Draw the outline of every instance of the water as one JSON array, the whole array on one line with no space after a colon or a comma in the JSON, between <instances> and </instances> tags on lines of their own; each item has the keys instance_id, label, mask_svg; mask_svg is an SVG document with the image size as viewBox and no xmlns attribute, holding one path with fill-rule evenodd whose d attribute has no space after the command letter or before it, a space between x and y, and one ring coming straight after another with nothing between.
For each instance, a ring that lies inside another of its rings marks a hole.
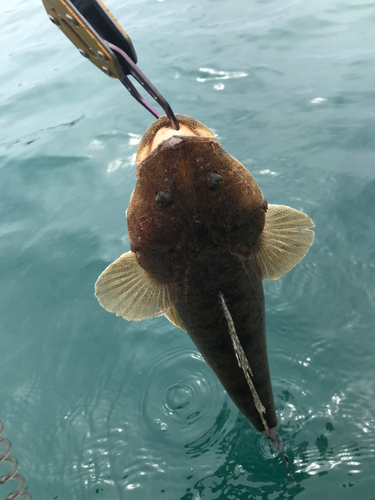
<instances>
[{"instance_id":1,"label":"water","mask_svg":"<svg viewBox=\"0 0 375 500\"><path fill-rule=\"evenodd\" d=\"M178 112L193 116L214 130L224 147L252 172L269 202L289 205L310 214L316 225L316 239L306 259L278 282L265 282L269 360L281 433L297 484L289 482L279 457L236 409L187 336L162 317L131 324L104 311L93 296L93 284L104 267L129 248L124 212L135 183L134 156L139 139L153 118L130 97L124 88L84 60L47 18L40 0L2 0L0 7L0 128L0 343L0 417L34 499L63 499L267 500L333 498L367 500L375 496L375 341L374 337L375 131L374 50L375 6L366 0L267 0L109 1L108 6L133 38L141 68ZM0 487L2 499L12 488L12 484Z\"/></svg>"}]
</instances>

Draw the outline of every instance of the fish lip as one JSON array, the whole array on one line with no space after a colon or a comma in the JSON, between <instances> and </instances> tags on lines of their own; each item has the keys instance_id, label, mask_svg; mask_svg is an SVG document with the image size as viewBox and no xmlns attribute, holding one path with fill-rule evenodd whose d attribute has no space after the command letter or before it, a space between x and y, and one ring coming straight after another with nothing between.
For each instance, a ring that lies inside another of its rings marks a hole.
<instances>
[{"instance_id":1,"label":"fish lip","mask_svg":"<svg viewBox=\"0 0 375 500\"><path fill-rule=\"evenodd\" d=\"M173 136L163 141L150 153L149 157L153 155L158 149L166 149L176 147L182 143L197 142L207 143L220 144L216 140L211 138L198 136L178 136L173 135Z\"/></svg>"},{"instance_id":2,"label":"fish lip","mask_svg":"<svg viewBox=\"0 0 375 500\"><path fill-rule=\"evenodd\" d=\"M202 137L207 137L214 138L214 133L199 121L185 115L175 114L176 118L180 125L180 132L171 129L168 117L164 115L160 117L152 124L148 128L141 139L137 149L136 158L136 164L138 165L151 153L150 149L157 134L162 128L166 128L182 136L182 130L184 127L188 129L188 133L185 135L194 135Z\"/></svg>"},{"instance_id":3,"label":"fish lip","mask_svg":"<svg viewBox=\"0 0 375 500\"><path fill-rule=\"evenodd\" d=\"M173 147L179 144L183 141L182 136L180 136L174 135L169 138L161 142L164 143L165 147Z\"/></svg>"},{"instance_id":4,"label":"fish lip","mask_svg":"<svg viewBox=\"0 0 375 500\"><path fill-rule=\"evenodd\" d=\"M192 142L200 142L208 144L213 144L222 148L218 140L212 138L197 136L179 136L175 135L163 141L137 166L139 167L152 159L163 149L171 149L184 146L186 144Z\"/></svg>"},{"instance_id":5,"label":"fish lip","mask_svg":"<svg viewBox=\"0 0 375 500\"><path fill-rule=\"evenodd\" d=\"M136 172L136 177L138 178L143 168L144 168L152 162L153 162L156 156L163 150L170 150L181 148L191 142L195 142L210 145L214 147L222 149L220 142L214 138L198 136L173 136L163 141L137 165ZM170 142L174 137L175 141Z\"/></svg>"}]
</instances>

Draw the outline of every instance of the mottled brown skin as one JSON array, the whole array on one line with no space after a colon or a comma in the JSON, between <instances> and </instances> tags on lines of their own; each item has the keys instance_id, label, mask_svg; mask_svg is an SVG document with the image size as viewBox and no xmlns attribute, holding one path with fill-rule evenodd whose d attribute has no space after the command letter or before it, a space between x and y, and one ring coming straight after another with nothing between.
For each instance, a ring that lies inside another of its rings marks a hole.
<instances>
[{"instance_id":1,"label":"mottled brown skin","mask_svg":"<svg viewBox=\"0 0 375 500\"><path fill-rule=\"evenodd\" d=\"M236 160L224 151L215 139L203 137L172 137L159 145L137 168L138 180L127 211L128 226L131 248L142 268L160 280L170 284L176 309L185 328L206 361L214 371L236 405L259 431L264 430L242 370L238 365L225 317L220 304L219 292L222 292L234 322L238 336L253 372L254 385L266 410L265 418L270 429L277 425L266 350L264 300L261 277L251 256L259 244L259 237L264 227L267 204L259 188L250 173Z\"/></svg>"}]
</instances>

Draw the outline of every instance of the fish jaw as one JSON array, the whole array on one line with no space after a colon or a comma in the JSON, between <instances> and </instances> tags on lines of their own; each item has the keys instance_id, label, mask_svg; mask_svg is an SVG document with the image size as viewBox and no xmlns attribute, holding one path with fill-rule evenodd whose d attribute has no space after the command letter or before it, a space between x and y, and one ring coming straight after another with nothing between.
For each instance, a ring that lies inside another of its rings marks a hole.
<instances>
[{"instance_id":1,"label":"fish jaw","mask_svg":"<svg viewBox=\"0 0 375 500\"><path fill-rule=\"evenodd\" d=\"M177 131L171 128L169 119L164 115L150 125L144 134L138 146L136 157L136 164L139 165L156 147L161 142L167 139L173 135L197 136L201 137L214 138L214 133L199 121L185 115L177 114L176 115L181 130Z\"/></svg>"},{"instance_id":2,"label":"fish jaw","mask_svg":"<svg viewBox=\"0 0 375 500\"><path fill-rule=\"evenodd\" d=\"M197 136L197 134L193 132L190 128L182 124L181 125L178 131L170 127L163 127L158 130L155 136L150 145L150 153L155 150L158 145L162 142L169 139L174 136L176 137L181 136L187 137L190 136Z\"/></svg>"}]
</instances>

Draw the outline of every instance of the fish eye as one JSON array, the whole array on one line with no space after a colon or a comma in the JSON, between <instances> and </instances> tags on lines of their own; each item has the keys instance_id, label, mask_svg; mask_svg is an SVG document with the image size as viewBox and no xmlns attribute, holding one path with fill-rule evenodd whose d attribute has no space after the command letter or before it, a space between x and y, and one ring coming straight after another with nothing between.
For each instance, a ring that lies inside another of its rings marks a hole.
<instances>
[{"instance_id":1,"label":"fish eye","mask_svg":"<svg viewBox=\"0 0 375 500\"><path fill-rule=\"evenodd\" d=\"M211 190L215 190L221 188L222 184L222 176L219 174L215 172L212 172L208 177L207 181L208 185L208 188Z\"/></svg>"},{"instance_id":2,"label":"fish eye","mask_svg":"<svg viewBox=\"0 0 375 500\"><path fill-rule=\"evenodd\" d=\"M169 207L173 202L173 200L170 195L170 194L160 191L156 193L155 197L155 201L157 205L161 208L165 208Z\"/></svg>"}]
</instances>

